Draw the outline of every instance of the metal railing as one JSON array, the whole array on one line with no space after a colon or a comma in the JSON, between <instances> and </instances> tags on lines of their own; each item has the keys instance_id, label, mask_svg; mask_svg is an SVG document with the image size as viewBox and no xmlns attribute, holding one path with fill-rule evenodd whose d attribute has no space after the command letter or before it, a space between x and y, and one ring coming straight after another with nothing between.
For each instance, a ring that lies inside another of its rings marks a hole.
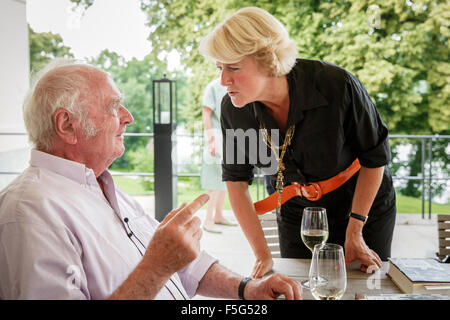
<instances>
[{"instance_id":1,"label":"metal railing","mask_svg":"<svg viewBox=\"0 0 450 320\"><path fill-rule=\"evenodd\" d=\"M421 196L422 214L423 219L425 215L425 201L426 203L425 194L426 194L425 189L427 183L428 195L428 218L431 219L432 207L432 181L446 181L450 180L449 176L445 177L434 177L432 172L433 152L433 139L450 139L450 135L390 135L389 138L392 139L421 139L421 176L393 176L393 180L420 180L422 188ZM428 145L428 176L426 176L426 170L425 166L426 158L426 145Z\"/></svg>"},{"instance_id":2,"label":"metal railing","mask_svg":"<svg viewBox=\"0 0 450 320\"><path fill-rule=\"evenodd\" d=\"M431 218L432 210L432 181L446 181L450 180L450 177L438 177L434 176L432 171L433 153L433 140L442 139L450 140L450 135L394 135L389 135L389 139L421 139L421 175L413 176L392 176L393 180L410 180L421 181L422 190L421 194L422 210L422 218L425 218L425 204L427 200L425 196L426 195L425 188L428 192L428 218ZM262 186L262 198L267 194L263 183L262 183L264 175L262 175L259 169L258 169L255 175L255 179L257 187L257 200L260 200L260 189ZM155 173L149 172L114 172L113 176L128 176L149 177L153 177ZM152 133L125 133L124 137L144 137L153 138L154 134ZM26 133L12 132L0 132L0 136L19 136L27 135ZM203 139L203 134L177 134L177 137L187 137ZM200 173L177 173L177 177L200 177ZM0 171L0 175L17 175L22 172ZM428 144L428 160L426 154L426 147ZM426 163L428 163L428 175L426 171Z\"/></svg>"}]
</instances>

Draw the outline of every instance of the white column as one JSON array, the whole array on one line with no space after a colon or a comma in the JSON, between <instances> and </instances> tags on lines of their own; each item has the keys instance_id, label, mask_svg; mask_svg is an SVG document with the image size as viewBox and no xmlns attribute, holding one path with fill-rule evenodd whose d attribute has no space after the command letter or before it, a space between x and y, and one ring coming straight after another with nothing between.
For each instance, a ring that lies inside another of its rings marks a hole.
<instances>
[{"instance_id":1,"label":"white column","mask_svg":"<svg viewBox=\"0 0 450 320\"><path fill-rule=\"evenodd\" d=\"M0 56L0 132L25 132L22 113L22 106L23 100L29 85L29 51L28 30L26 16L26 0L0 0L0 41L1 45ZM28 165L29 151L27 140L27 136L8 136L0 135L0 172L9 171L21 171ZM0 190L15 176L7 175L0 175Z\"/></svg>"}]
</instances>

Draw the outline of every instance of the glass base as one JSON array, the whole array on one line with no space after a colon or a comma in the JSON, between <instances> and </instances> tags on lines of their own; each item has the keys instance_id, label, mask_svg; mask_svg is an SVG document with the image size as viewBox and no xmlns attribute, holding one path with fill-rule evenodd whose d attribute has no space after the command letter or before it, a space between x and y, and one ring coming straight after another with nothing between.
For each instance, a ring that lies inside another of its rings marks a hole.
<instances>
[{"instance_id":1,"label":"glass base","mask_svg":"<svg viewBox=\"0 0 450 320\"><path fill-rule=\"evenodd\" d=\"M301 281L301 283L302 287L306 289L310 289L309 284L309 280L303 280L305 281Z\"/></svg>"},{"instance_id":2,"label":"glass base","mask_svg":"<svg viewBox=\"0 0 450 320\"><path fill-rule=\"evenodd\" d=\"M318 284L323 285L327 283L328 281L327 279L319 276L320 277L315 277L314 280L317 281ZM310 287L309 280L302 280L301 283L302 287L306 289L310 289Z\"/></svg>"}]
</instances>

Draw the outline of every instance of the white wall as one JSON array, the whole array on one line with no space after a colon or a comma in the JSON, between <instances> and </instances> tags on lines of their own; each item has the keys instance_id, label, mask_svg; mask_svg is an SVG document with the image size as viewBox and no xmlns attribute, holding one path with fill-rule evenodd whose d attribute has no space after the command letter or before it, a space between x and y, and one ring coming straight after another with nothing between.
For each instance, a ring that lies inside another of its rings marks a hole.
<instances>
[{"instance_id":1,"label":"white wall","mask_svg":"<svg viewBox=\"0 0 450 320\"><path fill-rule=\"evenodd\" d=\"M22 105L24 97L29 84L29 54L28 33L26 17L26 0L0 0L0 115L0 132L25 132L22 115ZM21 171L27 166L29 153L27 140L27 136L8 136L0 135L0 172L9 171ZM0 190L8 180L12 180L10 176L0 175Z\"/></svg>"}]
</instances>

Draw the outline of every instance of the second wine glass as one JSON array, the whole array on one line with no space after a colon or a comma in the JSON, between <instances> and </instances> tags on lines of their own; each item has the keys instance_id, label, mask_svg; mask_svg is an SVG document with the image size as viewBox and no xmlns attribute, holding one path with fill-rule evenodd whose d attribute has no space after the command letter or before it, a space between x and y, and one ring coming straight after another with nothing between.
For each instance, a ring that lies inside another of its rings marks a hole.
<instances>
[{"instance_id":1,"label":"second wine glass","mask_svg":"<svg viewBox=\"0 0 450 320\"><path fill-rule=\"evenodd\" d=\"M317 300L340 300L345 293L347 281L344 252L342 246L335 244L318 244L315 247L310 268L309 279L309 284L312 295Z\"/></svg>"}]
</instances>

